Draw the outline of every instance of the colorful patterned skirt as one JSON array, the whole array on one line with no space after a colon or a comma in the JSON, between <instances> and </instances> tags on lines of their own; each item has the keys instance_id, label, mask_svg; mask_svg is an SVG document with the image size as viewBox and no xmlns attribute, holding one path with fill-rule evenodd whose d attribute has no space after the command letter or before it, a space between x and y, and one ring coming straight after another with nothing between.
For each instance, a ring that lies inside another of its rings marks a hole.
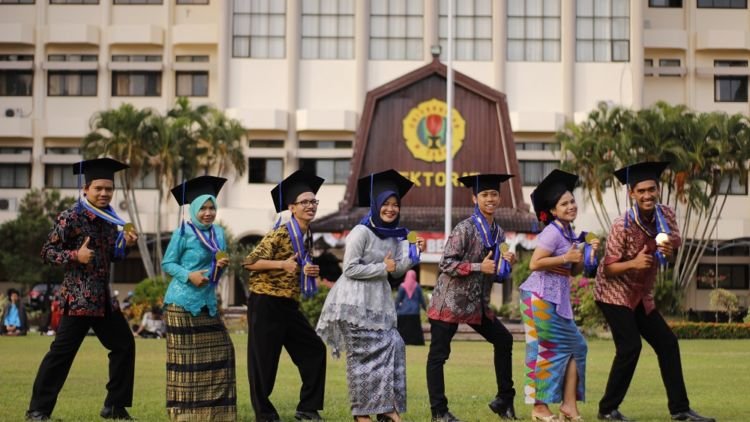
<instances>
[{"instance_id":1,"label":"colorful patterned skirt","mask_svg":"<svg viewBox=\"0 0 750 422\"><path fill-rule=\"evenodd\" d=\"M404 343L396 328L392 328L388 330L374 330L357 327L342 321L340 322L344 335L347 359L347 378L352 414L357 415L368 415L394 412L403 413L406 409L406 384L405 351Z\"/></svg>"},{"instance_id":2,"label":"colorful patterned skirt","mask_svg":"<svg viewBox=\"0 0 750 422\"><path fill-rule=\"evenodd\" d=\"M235 359L233 344L225 327L218 315L212 318L205 308L198 316L194 316L181 307L169 304L166 309L167 340L167 410L171 421L237 421Z\"/></svg>"},{"instance_id":3,"label":"colorful patterned skirt","mask_svg":"<svg viewBox=\"0 0 750 422\"><path fill-rule=\"evenodd\" d=\"M524 324L526 344L525 375L524 393L526 404L541 403L557 403L562 402L565 373L570 359L574 359L577 369L578 378L576 396L579 401L585 401L585 369L587 346L574 321L564 318L557 314L555 304L544 300L532 292L522 290L520 299L522 316Z\"/></svg>"}]
</instances>

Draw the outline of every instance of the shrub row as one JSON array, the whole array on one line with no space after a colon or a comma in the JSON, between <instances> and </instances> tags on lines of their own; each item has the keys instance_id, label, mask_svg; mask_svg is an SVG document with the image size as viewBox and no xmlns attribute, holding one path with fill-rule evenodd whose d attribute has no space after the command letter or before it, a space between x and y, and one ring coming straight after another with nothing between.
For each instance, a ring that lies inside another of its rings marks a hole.
<instances>
[{"instance_id":1,"label":"shrub row","mask_svg":"<svg viewBox=\"0 0 750 422\"><path fill-rule=\"evenodd\" d=\"M669 325L677 337L681 339L746 339L750 338L750 323L709 323L687 322L670 322Z\"/></svg>"}]
</instances>

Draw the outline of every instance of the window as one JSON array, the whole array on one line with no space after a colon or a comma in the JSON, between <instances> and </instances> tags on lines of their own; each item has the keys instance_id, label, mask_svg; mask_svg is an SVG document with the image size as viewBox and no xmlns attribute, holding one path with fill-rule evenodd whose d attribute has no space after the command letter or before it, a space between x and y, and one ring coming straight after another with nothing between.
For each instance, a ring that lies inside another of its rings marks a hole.
<instances>
[{"instance_id":1,"label":"window","mask_svg":"<svg viewBox=\"0 0 750 422\"><path fill-rule=\"evenodd\" d=\"M738 9L747 9L747 0L697 0L697 8L715 8Z\"/></svg>"},{"instance_id":2,"label":"window","mask_svg":"<svg viewBox=\"0 0 750 422\"><path fill-rule=\"evenodd\" d=\"M48 71L48 96L97 96L97 72L93 71Z\"/></svg>"},{"instance_id":3,"label":"window","mask_svg":"<svg viewBox=\"0 0 750 422\"><path fill-rule=\"evenodd\" d=\"M73 189L78 188L78 175L73 174L70 164L47 164L45 167L45 188L69 188Z\"/></svg>"},{"instance_id":4,"label":"window","mask_svg":"<svg viewBox=\"0 0 750 422\"><path fill-rule=\"evenodd\" d=\"M33 61L35 57L31 54L3 54L1 55L0 56L0 62L11 61Z\"/></svg>"},{"instance_id":5,"label":"window","mask_svg":"<svg viewBox=\"0 0 750 422\"><path fill-rule=\"evenodd\" d=\"M162 55L155 54L153 55L123 55L120 54L116 55L112 55L112 61L115 62L162 62Z\"/></svg>"},{"instance_id":6,"label":"window","mask_svg":"<svg viewBox=\"0 0 750 422\"><path fill-rule=\"evenodd\" d=\"M466 0L454 3L455 10L453 14L455 26L453 32L454 43L453 56L454 60L466 60L487 61L492 60L492 0ZM448 18L448 0L439 0L439 43L441 47L441 58L445 58L447 50Z\"/></svg>"},{"instance_id":7,"label":"window","mask_svg":"<svg viewBox=\"0 0 750 422\"><path fill-rule=\"evenodd\" d=\"M576 5L576 57L578 62L629 62L629 0L577 0Z\"/></svg>"},{"instance_id":8,"label":"window","mask_svg":"<svg viewBox=\"0 0 750 422\"><path fill-rule=\"evenodd\" d=\"M555 161L520 160L519 161L520 170L522 177L522 182L523 186L537 186L544 178L548 174L553 170L559 168L559 162Z\"/></svg>"},{"instance_id":9,"label":"window","mask_svg":"<svg viewBox=\"0 0 750 422\"><path fill-rule=\"evenodd\" d=\"M735 173L726 173L722 175L717 175L720 179L719 189L718 190L719 194L724 194L726 191L728 195L747 195L748 193L747 180L743 183L738 173L734 172Z\"/></svg>"},{"instance_id":10,"label":"window","mask_svg":"<svg viewBox=\"0 0 750 422\"><path fill-rule=\"evenodd\" d=\"M33 78L33 70L0 70L0 96L32 96Z\"/></svg>"},{"instance_id":11,"label":"window","mask_svg":"<svg viewBox=\"0 0 750 422\"><path fill-rule=\"evenodd\" d=\"M98 61L98 54L49 54L46 59L51 62L94 62Z\"/></svg>"},{"instance_id":12,"label":"window","mask_svg":"<svg viewBox=\"0 0 750 422\"><path fill-rule=\"evenodd\" d=\"M208 96L208 72L204 71L183 72L179 71L176 74L176 96L195 97L204 97Z\"/></svg>"},{"instance_id":13,"label":"window","mask_svg":"<svg viewBox=\"0 0 750 422\"><path fill-rule=\"evenodd\" d=\"M348 140L321 141L320 141L302 140L299 143L299 148L304 149L348 149L352 148L352 141Z\"/></svg>"},{"instance_id":14,"label":"window","mask_svg":"<svg viewBox=\"0 0 750 422\"><path fill-rule=\"evenodd\" d=\"M266 58L285 58L285 36L286 2L275 0L257 0L253 1L241 0L233 0L233 25L232 29L233 39L233 57Z\"/></svg>"},{"instance_id":15,"label":"window","mask_svg":"<svg viewBox=\"0 0 750 422\"><path fill-rule=\"evenodd\" d=\"M679 68L681 65L681 59L659 59L659 67L661 68L674 67ZM681 74L677 73L666 73L660 72L659 75L661 77L681 77Z\"/></svg>"},{"instance_id":16,"label":"window","mask_svg":"<svg viewBox=\"0 0 750 422\"><path fill-rule=\"evenodd\" d=\"M76 147L46 147L45 150L45 154L57 155L74 154L76 155L81 153L80 148Z\"/></svg>"},{"instance_id":17,"label":"window","mask_svg":"<svg viewBox=\"0 0 750 422\"><path fill-rule=\"evenodd\" d=\"M176 62L209 62L209 56L207 55L177 55L175 59Z\"/></svg>"},{"instance_id":18,"label":"window","mask_svg":"<svg viewBox=\"0 0 750 422\"><path fill-rule=\"evenodd\" d=\"M656 8L682 8L682 0L649 0L649 7Z\"/></svg>"},{"instance_id":19,"label":"window","mask_svg":"<svg viewBox=\"0 0 750 422\"><path fill-rule=\"evenodd\" d=\"M133 187L136 189L156 189L157 187L156 173L152 172L147 172L141 175L133 181Z\"/></svg>"},{"instance_id":20,"label":"window","mask_svg":"<svg viewBox=\"0 0 750 422\"><path fill-rule=\"evenodd\" d=\"M188 5L190 4L201 5L205 5L209 4L209 0L177 0L176 4L181 5L179 4L184 4Z\"/></svg>"},{"instance_id":21,"label":"window","mask_svg":"<svg viewBox=\"0 0 750 422\"><path fill-rule=\"evenodd\" d=\"M30 184L31 168L30 164L14 164L2 163L0 166L0 188L22 188L26 189L30 188Z\"/></svg>"},{"instance_id":22,"label":"window","mask_svg":"<svg viewBox=\"0 0 750 422\"><path fill-rule=\"evenodd\" d=\"M33 4L36 2L33 0L0 0L0 5L3 4Z\"/></svg>"},{"instance_id":23,"label":"window","mask_svg":"<svg viewBox=\"0 0 750 422\"><path fill-rule=\"evenodd\" d=\"M159 5L163 4L163 0L114 0L112 4L119 5Z\"/></svg>"},{"instance_id":24,"label":"window","mask_svg":"<svg viewBox=\"0 0 750 422\"><path fill-rule=\"evenodd\" d=\"M531 151L558 151L560 148L560 143L556 141L551 142L520 142L516 143L516 150Z\"/></svg>"},{"instance_id":25,"label":"window","mask_svg":"<svg viewBox=\"0 0 750 422\"><path fill-rule=\"evenodd\" d=\"M32 148L24 147L0 147L0 154L31 154L32 150Z\"/></svg>"},{"instance_id":26,"label":"window","mask_svg":"<svg viewBox=\"0 0 750 422\"><path fill-rule=\"evenodd\" d=\"M161 96L161 72L143 71L112 71L112 96Z\"/></svg>"},{"instance_id":27,"label":"window","mask_svg":"<svg viewBox=\"0 0 750 422\"><path fill-rule=\"evenodd\" d=\"M714 102L748 102L748 75L720 75L720 69L715 69L714 84ZM728 67L748 67L748 61L714 61L715 68Z\"/></svg>"},{"instance_id":28,"label":"window","mask_svg":"<svg viewBox=\"0 0 750 422\"><path fill-rule=\"evenodd\" d=\"M423 0L409 0L405 1L374 1L370 3L370 59L377 60L421 60L423 56Z\"/></svg>"},{"instance_id":29,"label":"window","mask_svg":"<svg viewBox=\"0 0 750 422\"><path fill-rule=\"evenodd\" d=\"M351 159L299 159L299 165L300 169L307 172L315 174L320 177L324 178L328 183L337 184L346 184L349 175Z\"/></svg>"},{"instance_id":30,"label":"window","mask_svg":"<svg viewBox=\"0 0 750 422\"><path fill-rule=\"evenodd\" d=\"M302 2L301 59L352 59L354 55L354 0L307 0Z\"/></svg>"},{"instance_id":31,"label":"window","mask_svg":"<svg viewBox=\"0 0 750 422\"><path fill-rule=\"evenodd\" d=\"M249 174L249 183L279 183L283 178L283 159L279 158L249 158L248 164Z\"/></svg>"},{"instance_id":32,"label":"window","mask_svg":"<svg viewBox=\"0 0 750 422\"><path fill-rule=\"evenodd\" d=\"M654 76L653 70L653 66L654 62L653 59L644 59L644 76Z\"/></svg>"},{"instance_id":33,"label":"window","mask_svg":"<svg viewBox=\"0 0 750 422\"><path fill-rule=\"evenodd\" d=\"M560 0L513 0L508 2L507 39L507 57L509 61L526 61L530 62L549 61L553 62L560 61L560 52L561 26L560 19L561 13Z\"/></svg>"},{"instance_id":34,"label":"window","mask_svg":"<svg viewBox=\"0 0 750 422\"><path fill-rule=\"evenodd\" d=\"M250 148L284 148L284 139L251 139L248 143Z\"/></svg>"},{"instance_id":35,"label":"window","mask_svg":"<svg viewBox=\"0 0 750 422\"><path fill-rule=\"evenodd\" d=\"M716 264L699 264L697 271L697 288L702 290L711 289L715 287L733 290L747 290L750 286L748 278L749 273L747 264L718 264L718 274Z\"/></svg>"},{"instance_id":36,"label":"window","mask_svg":"<svg viewBox=\"0 0 750 422\"><path fill-rule=\"evenodd\" d=\"M99 0L50 0L50 4L99 4Z\"/></svg>"}]
</instances>

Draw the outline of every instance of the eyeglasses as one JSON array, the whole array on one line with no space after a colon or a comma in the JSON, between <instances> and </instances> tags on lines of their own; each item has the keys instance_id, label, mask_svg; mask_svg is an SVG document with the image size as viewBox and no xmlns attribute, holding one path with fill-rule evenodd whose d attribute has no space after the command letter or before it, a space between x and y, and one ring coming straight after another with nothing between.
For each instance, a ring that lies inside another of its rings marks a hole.
<instances>
[{"instance_id":1,"label":"eyeglasses","mask_svg":"<svg viewBox=\"0 0 750 422\"><path fill-rule=\"evenodd\" d=\"M316 199L314 200L305 200L292 203L294 205L299 205L305 208L313 207L318 206L320 201Z\"/></svg>"}]
</instances>

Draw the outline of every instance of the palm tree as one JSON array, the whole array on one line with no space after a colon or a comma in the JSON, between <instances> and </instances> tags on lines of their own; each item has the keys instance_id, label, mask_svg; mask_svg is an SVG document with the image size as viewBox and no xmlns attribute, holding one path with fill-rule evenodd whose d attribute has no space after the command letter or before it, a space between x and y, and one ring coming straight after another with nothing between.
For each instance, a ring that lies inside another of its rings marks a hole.
<instances>
[{"instance_id":1,"label":"palm tree","mask_svg":"<svg viewBox=\"0 0 750 422\"><path fill-rule=\"evenodd\" d=\"M154 276L154 268L140 219L134 188L134 183L147 169L147 151L145 147L148 129L145 122L156 113L149 109L137 109L130 104L123 104L117 109L108 110L95 113L90 121L91 132L83 138L82 153L86 159L108 156L131 166L127 171L118 173L120 181L124 187L125 198L128 204L128 214L136 229L142 235L138 237L138 247L145 270L149 278Z\"/></svg>"},{"instance_id":2,"label":"palm tree","mask_svg":"<svg viewBox=\"0 0 750 422\"><path fill-rule=\"evenodd\" d=\"M221 176L232 170L242 177L246 168L246 161L242 143L246 130L238 120L227 117L225 113L212 107L204 116L205 125L201 129L199 135L200 139L199 146L203 152L200 159L200 164L206 173L212 169L216 169L216 174Z\"/></svg>"}]
</instances>

